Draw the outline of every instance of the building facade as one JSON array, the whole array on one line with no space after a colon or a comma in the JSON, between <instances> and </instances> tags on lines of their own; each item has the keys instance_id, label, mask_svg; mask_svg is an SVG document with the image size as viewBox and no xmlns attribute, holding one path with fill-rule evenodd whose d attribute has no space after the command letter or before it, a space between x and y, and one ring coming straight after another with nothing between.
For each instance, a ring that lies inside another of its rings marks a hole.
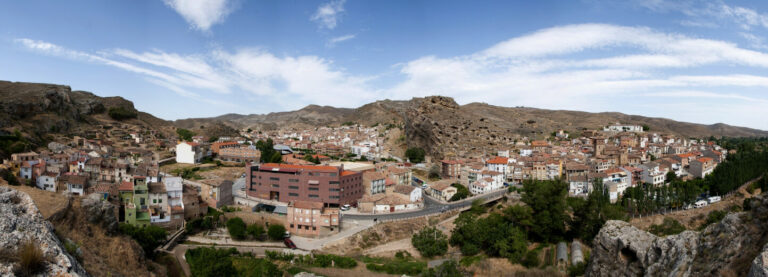
<instances>
[{"instance_id":1,"label":"building facade","mask_svg":"<svg viewBox=\"0 0 768 277\"><path fill-rule=\"evenodd\" d=\"M267 163L260 165L246 165L246 187L248 196L262 199L275 200L281 202L301 201L320 202L332 207L347 204L354 205L364 194L362 173L345 170L341 167L312 165L295 165Z\"/></svg>"}]
</instances>

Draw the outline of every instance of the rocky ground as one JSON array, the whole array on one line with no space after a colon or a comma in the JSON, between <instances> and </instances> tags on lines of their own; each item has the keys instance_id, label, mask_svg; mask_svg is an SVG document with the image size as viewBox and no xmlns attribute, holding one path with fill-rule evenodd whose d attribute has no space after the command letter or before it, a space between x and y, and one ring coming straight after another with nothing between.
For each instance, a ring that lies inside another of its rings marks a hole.
<instances>
[{"instance_id":1,"label":"rocky ground","mask_svg":"<svg viewBox=\"0 0 768 277\"><path fill-rule=\"evenodd\" d=\"M46 221L37 208L31 197L25 193L6 187L0 187L0 248L3 252L0 261L0 276L12 276L22 269L21 263L23 260L20 250L25 243L31 243L42 252L42 264L34 274L36 276L90 276L72 255L68 254L63 244L56 235L52 224Z\"/></svg>"},{"instance_id":2,"label":"rocky ground","mask_svg":"<svg viewBox=\"0 0 768 277\"><path fill-rule=\"evenodd\" d=\"M768 241L768 193L753 198L748 211L728 214L721 222L709 226L702 231L685 231L679 234L661 238L639 229L623 221L608 221L593 242L592 258L587 270L589 276L744 276L751 272L765 272L765 246Z\"/></svg>"}]
</instances>

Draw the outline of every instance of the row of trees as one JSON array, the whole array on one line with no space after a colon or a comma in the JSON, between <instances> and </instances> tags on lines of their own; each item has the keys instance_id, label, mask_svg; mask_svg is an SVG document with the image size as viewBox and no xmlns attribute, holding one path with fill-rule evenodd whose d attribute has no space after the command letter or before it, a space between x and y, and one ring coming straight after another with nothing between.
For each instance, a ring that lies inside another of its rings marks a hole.
<instances>
[{"instance_id":1,"label":"row of trees","mask_svg":"<svg viewBox=\"0 0 768 277\"><path fill-rule=\"evenodd\" d=\"M567 198L567 184L559 179L553 181L528 181L523 184L523 194L521 200L527 205L516 205L499 210L495 209L485 217L479 217L484 212L481 206L471 208L468 212L462 213L455 222L456 226L449 241L451 245L459 247L464 255L470 256L484 252L487 256L508 258L511 262L532 265L538 264L536 253L528 253L528 241L550 243L577 238L590 243L607 220L626 220L626 214L621 206L610 203L608 193L601 184L595 184L595 190L586 198Z\"/></svg>"},{"instance_id":2,"label":"row of trees","mask_svg":"<svg viewBox=\"0 0 768 277\"><path fill-rule=\"evenodd\" d=\"M226 226L231 237L236 240L244 240L250 236L252 239L261 240L268 238L274 240L282 240L286 230L284 226L279 224L272 224L265 231L264 225L257 223L248 225L239 217L234 217L226 221Z\"/></svg>"},{"instance_id":3,"label":"row of trees","mask_svg":"<svg viewBox=\"0 0 768 277\"><path fill-rule=\"evenodd\" d=\"M682 181L673 174L668 174L669 185L656 187L649 184L626 189L620 204L631 214L647 214L666 209L673 209L680 208L693 203L703 194L716 195L722 195L734 191L747 182L756 178L768 171L768 151L765 151L768 140L764 138L725 138L716 141L721 146L736 150L736 154L730 154L725 161L718 165L711 174L702 179Z\"/></svg>"}]
</instances>

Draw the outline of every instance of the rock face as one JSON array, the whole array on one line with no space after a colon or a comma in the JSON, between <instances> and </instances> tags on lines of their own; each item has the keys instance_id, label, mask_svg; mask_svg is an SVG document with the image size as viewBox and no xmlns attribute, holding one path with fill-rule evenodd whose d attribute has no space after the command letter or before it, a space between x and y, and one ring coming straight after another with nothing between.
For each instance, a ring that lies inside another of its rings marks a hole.
<instances>
[{"instance_id":1,"label":"rock face","mask_svg":"<svg viewBox=\"0 0 768 277\"><path fill-rule=\"evenodd\" d=\"M117 231L118 225L118 221L115 213L116 209L115 205L107 201L102 201L100 194L92 194L83 199L81 205L85 212L88 222L101 225L108 234L113 234Z\"/></svg>"},{"instance_id":2,"label":"rock face","mask_svg":"<svg viewBox=\"0 0 768 277\"><path fill-rule=\"evenodd\" d=\"M592 258L586 272L586 276L743 276L750 272L759 276L760 271L765 272L765 262L768 255L763 247L768 240L768 197L764 194L751 201L749 211L729 214L720 222L709 226L701 232L689 231L666 237L658 237L645 231L638 229L623 221L608 221L593 242Z\"/></svg>"},{"instance_id":3,"label":"rock face","mask_svg":"<svg viewBox=\"0 0 768 277\"><path fill-rule=\"evenodd\" d=\"M750 269L749 276L752 277L768 277L768 243L763 247L763 251L753 260L752 265Z\"/></svg>"},{"instance_id":4,"label":"rock face","mask_svg":"<svg viewBox=\"0 0 768 277\"><path fill-rule=\"evenodd\" d=\"M36 276L89 276L81 265L69 254L65 250L62 243L55 234L51 223L45 221L32 200L27 194L5 187L0 187L0 248L7 255L12 255L17 252L21 245L27 241L32 241L41 249L44 259L44 269ZM16 263L13 259L1 259L0 264L0 276L13 276Z\"/></svg>"}]
</instances>

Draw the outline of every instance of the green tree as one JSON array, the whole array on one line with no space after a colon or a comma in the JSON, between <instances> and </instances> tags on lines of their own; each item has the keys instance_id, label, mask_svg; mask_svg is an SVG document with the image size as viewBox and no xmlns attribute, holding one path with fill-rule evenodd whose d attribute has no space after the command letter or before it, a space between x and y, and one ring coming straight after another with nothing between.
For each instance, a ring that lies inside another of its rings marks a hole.
<instances>
[{"instance_id":1,"label":"green tree","mask_svg":"<svg viewBox=\"0 0 768 277\"><path fill-rule=\"evenodd\" d=\"M644 132L650 131L650 127L646 124L643 124L642 127Z\"/></svg>"},{"instance_id":2,"label":"green tree","mask_svg":"<svg viewBox=\"0 0 768 277\"><path fill-rule=\"evenodd\" d=\"M228 220L227 219L226 225L229 233L232 238L236 240L241 240L245 238L246 234L246 225L242 219L238 217L235 217Z\"/></svg>"},{"instance_id":3,"label":"green tree","mask_svg":"<svg viewBox=\"0 0 768 277\"><path fill-rule=\"evenodd\" d=\"M260 224L252 224L247 227L246 232L246 233L250 235L254 238L257 239L261 239L265 232L265 231L264 227Z\"/></svg>"},{"instance_id":4,"label":"green tree","mask_svg":"<svg viewBox=\"0 0 768 277\"><path fill-rule=\"evenodd\" d=\"M237 276L238 274L232 262L231 256L236 254L237 250L235 248L223 249L217 249L213 247L202 247L196 248L188 249L185 254L186 261L188 262L192 276L198 277L222 277Z\"/></svg>"},{"instance_id":5,"label":"green tree","mask_svg":"<svg viewBox=\"0 0 768 277\"><path fill-rule=\"evenodd\" d=\"M426 227L418 233L414 234L411 241L415 248L420 252L422 256L429 258L442 255L446 253L448 248L448 243L446 235L435 227Z\"/></svg>"},{"instance_id":6,"label":"green tree","mask_svg":"<svg viewBox=\"0 0 768 277\"><path fill-rule=\"evenodd\" d=\"M567 194L567 184L559 180L551 181L536 181L533 180L524 182L523 187L524 193L520 199L532 209L534 216L534 223L529 234L533 240L545 242L553 242L561 240L565 234L565 223L567 218L565 213L566 203L565 199Z\"/></svg>"},{"instance_id":7,"label":"green tree","mask_svg":"<svg viewBox=\"0 0 768 277\"><path fill-rule=\"evenodd\" d=\"M650 232L658 236L663 236L674 235L682 232L687 229L678 221L674 219L669 217L665 217L662 224L655 224L650 226L649 231Z\"/></svg>"},{"instance_id":8,"label":"green tree","mask_svg":"<svg viewBox=\"0 0 768 277\"><path fill-rule=\"evenodd\" d=\"M118 226L120 231L120 232L133 238L142 248L147 256L152 257L154 256L154 250L164 242L167 237L167 231L159 226L151 225L144 227L138 227L123 223Z\"/></svg>"},{"instance_id":9,"label":"green tree","mask_svg":"<svg viewBox=\"0 0 768 277\"><path fill-rule=\"evenodd\" d=\"M464 199L470 196L470 192L469 191L466 187L461 184L457 183L450 185L454 187L457 189L456 195L455 193L449 200L450 201L457 201L463 199Z\"/></svg>"},{"instance_id":10,"label":"green tree","mask_svg":"<svg viewBox=\"0 0 768 277\"><path fill-rule=\"evenodd\" d=\"M422 277L460 277L465 276L459 268L459 266L457 262L453 260L449 260L444 262L440 265L434 268L429 268L426 272L422 273Z\"/></svg>"},{"instance_id":11,"label":"green tree","mask_svg":"<svg viewBox=\"0 0 768 277\"><path fill-rule=\"evenodd\" d=\"M424 149L417 147L411 147L413 148L408 148L405 153L405 155L411 163L420 163L424 161L425 155L426 153Z\"/></svg>"},{"instance_id":12,"label":"green tree","mask_svg":"<svg viewBox=\"0 0 768 277\"><path fill-rule=\"evenodd\" d=\"M280 224L273 224L269 226L267 233L269 237L273 240L282 240L285 234L286 230L284 226Z\"/></svg>"},{"instance_id":13,"label":"green tree","mask_svg":"<svg viewBox=\"0 0 768 277\"><path fill-rule=\"evenodd\" d=\"M132 119L137 117L137 113L128 109L124 107L113 107L108 109L108 114L111 118L119 121L127 119Z\"/></svg>"},{"instance_id":14,"label":"green tree","mask_svg":"<svg viewBox=\"0 0 768 277\"><path fill-rule=\"evenodd\" d=\"M181 128L177 128L176 131L177 134L181 140L187 141L191 141L193 136L197 135L193 132L189 130Z\"/></svg>"}]
</instances>

